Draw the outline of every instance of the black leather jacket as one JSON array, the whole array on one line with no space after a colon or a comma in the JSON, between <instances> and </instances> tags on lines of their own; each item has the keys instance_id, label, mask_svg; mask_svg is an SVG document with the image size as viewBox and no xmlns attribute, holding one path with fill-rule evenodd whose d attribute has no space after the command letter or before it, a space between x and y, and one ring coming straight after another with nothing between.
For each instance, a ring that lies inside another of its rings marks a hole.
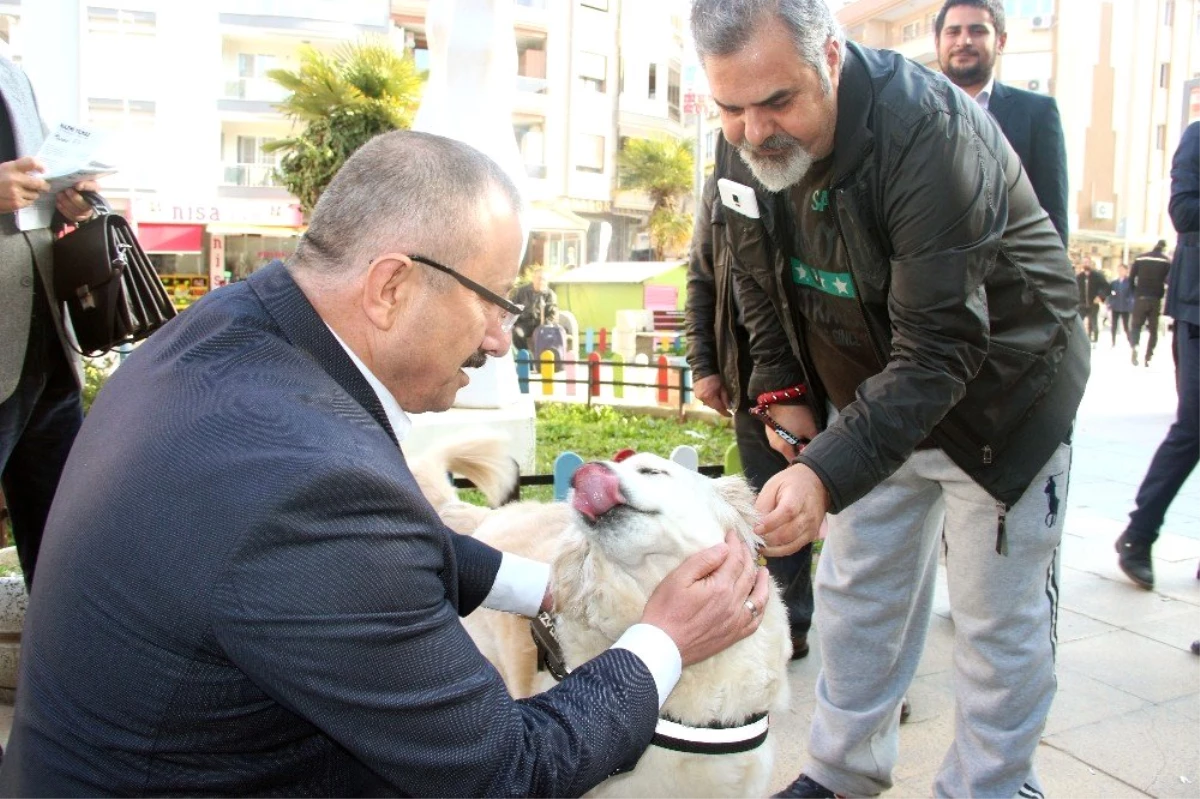
<instances>
[{"instance_id":1,"label":"black leather jacket","mask_svg":"<svg viewBox=\"0 0 1200 799\"><path fill-rule=\"evenodd\" d=\"M797 459L815 470L830 493L832 512L847 507L895 471L929 437L1006 508L1017 500L1069 432L1089 374L1089 347L1077 311L1077 287L1063 245L1002 132L977 104L938 75L899 56L850 44L838 91L838 114L830 189L840 237L838 256L849 267L872 343L885 369L859 385L857 396ZM793 209L787 194L767 192L722 137L717 146L717 175L754 188L762 218L752 219L715 201L712 208L713 235L725 235L754 359L749 395L806 381L820 427L825 416L825 397L794 319L789 262Z\"/></svg>"},{"instance_id":2,"label":"black leather jacket","mask_svg":"<svg viewBox=\"0 0 1200 799\"><path fill-rule=\"evenodd\" d=\"M720 207L715 177L709 177L702 192L702 206L696 219L689 258L686 307L688 362L696 380L713 375L720 375L735 407L740 407L745 387L739 367L738 335L733 280L722 222L717 224L711 222L714 205Z\"/></svg>"}]
</instances>

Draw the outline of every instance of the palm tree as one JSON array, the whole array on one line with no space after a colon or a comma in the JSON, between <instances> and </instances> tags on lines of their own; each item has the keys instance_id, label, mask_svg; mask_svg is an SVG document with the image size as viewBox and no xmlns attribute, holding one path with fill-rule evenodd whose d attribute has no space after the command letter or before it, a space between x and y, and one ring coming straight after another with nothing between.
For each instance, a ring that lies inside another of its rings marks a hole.
<instances>
[{"instance_id":1,"label":"palm tree","mask_svg":"<svg viewBox=\"0 0 1200 799\"><path fill-rule=\"evenodd\" d=\"M263 150L285 152L276 172L281 183L298 198L305 213L310 213L326 185L348 157L365 142L379 133L410 127L418 105L423 80L410 53L397 53L385 39L369 39L343 45L329 55L304 44L300 52L300 67L295 71L279 69L269 71L267 76L291 93L276 107L293 120L307 125L299 135L266 145Z\"/></svg>"},{"instance_id":2,"label":"palm tree","mask_svg":"<svg viewBox=\"0 0 1200 799\"><path fill-rule=\"evenodd\" d=\"M652 245L656 258L662 259L665 253L678 251L686 242L691 229L692 217L679 209L680 200L690 192L692 187L694 163L691 140L662 138L658 139L629 139L618 156L618 177L621 187L645 192L651 198L652 206L648 223Z\"/></svg>"},{"instance_id":3,"label":"palm tree","mask_svg":"<svg viewBox=\"0 0 1200 799\"><path fill-rule=\"evenodd\" d=\"M662 260L669 254L677 254L685 251L691 238L693 226L693 215L676 209L671 206L663 206L651 213L648 222L648 227L651 240L654 246L656 259Z\"/></svg>"}]
</instances>

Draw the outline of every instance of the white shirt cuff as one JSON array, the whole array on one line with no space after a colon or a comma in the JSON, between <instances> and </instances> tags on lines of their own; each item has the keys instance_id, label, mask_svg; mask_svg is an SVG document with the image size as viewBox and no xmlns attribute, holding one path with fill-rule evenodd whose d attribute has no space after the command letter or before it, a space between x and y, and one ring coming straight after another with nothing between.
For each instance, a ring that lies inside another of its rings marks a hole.
<instances>
[{"instance_id":1,"label":"white shirt cuff","mask_svg":"<svg viewBox=\"0 0 1200 799\"><path fill-rule=\"evenodd\" d=\"M538 614L550 579L550 565L509 553L503 553L503 557L492 588L482 604L485 608L533 617Z\"/></svg>"},{"instance_id":2,"label":"white shirt cuff","mask_svg":"<svg viewBox=\"0 0 1200 799\"><path fill-rule=\"evenodd\" d=\"M669 636L659 628L650 624L638 623L627 629L625 633L613 644L613 648L623 648L632 652L642 660L650 671L654 679L658 694L658 705L660 710L680 678L682 667L681 656L677 646Z\"/></svg>"}]
</instances>

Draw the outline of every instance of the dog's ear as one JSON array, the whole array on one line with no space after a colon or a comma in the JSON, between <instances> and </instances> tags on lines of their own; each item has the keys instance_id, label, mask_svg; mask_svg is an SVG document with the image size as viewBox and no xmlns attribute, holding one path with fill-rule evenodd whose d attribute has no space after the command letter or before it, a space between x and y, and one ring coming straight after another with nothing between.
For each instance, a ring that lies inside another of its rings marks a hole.
<instances>
[{"instance_id":1,"label":"dog's ear","mask_svg":"<svg viewBox=\"0 0 1200 799\"><path fill-rule=\"evenodd\" d=\"M762 543L753 533L753 528L760 518L755 508L756 493L743 476L724 476L714 481L716 490L729 506L735 517L733 521L747 543L753 547Z\"/></svg>"}]
</instances>

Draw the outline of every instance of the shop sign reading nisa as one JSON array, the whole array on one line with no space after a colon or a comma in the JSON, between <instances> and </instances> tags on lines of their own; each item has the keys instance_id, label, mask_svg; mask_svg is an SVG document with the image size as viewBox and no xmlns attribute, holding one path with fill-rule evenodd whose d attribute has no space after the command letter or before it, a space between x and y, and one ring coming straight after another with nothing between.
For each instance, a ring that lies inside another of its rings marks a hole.
<instances>
[{"instance_id":1,"label":"shop sign reading nisa","mask_svg":"<svg viewBox=\"0 0 1200 799\"><path fill-rule=\"evenodd\" d=\"M304 223L298 206L276 201L234 200L219 200L209 203L174 202L162 199L135 198L133 202L134 217L139 222L173 223L180 224L205 224L217 222L239 224L298 227Z\"/></svg>"}]
</instances>

